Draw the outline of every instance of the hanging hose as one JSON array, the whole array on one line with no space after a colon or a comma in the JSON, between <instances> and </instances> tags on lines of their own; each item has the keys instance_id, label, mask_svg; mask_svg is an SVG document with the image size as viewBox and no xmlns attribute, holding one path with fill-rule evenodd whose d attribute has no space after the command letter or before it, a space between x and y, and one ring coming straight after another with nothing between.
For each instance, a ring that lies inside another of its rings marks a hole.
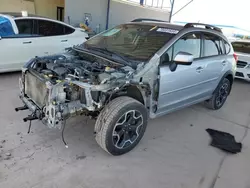
<instances>
[{"instance_id":1,"label":"hanging hose","mask_svg":"<svg viewBox=\"0 0 250 188\"><path fill-rule=\"evenodd\" d=\"M64 138L64 133L66 124L66 120L67 119L63 120L62 126L62 130L61 134L62 140L66 148L68 148L68 146Z\"/></svg>"}]
</instances>

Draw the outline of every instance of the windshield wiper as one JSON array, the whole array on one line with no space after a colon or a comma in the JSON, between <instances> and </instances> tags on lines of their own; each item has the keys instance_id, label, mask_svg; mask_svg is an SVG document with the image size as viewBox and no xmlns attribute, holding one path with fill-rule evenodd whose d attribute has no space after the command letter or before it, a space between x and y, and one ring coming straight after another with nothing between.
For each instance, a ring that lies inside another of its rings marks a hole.
<instances>
[{"instance_id":1,"label":"windshield wiper","mask_svg":"<svg viewBox=\"0 0 250 188\"><path fill-rule=\"evenodd\" d=\"M93 50L103 53L112 57L114 55L121 59L122 61L123 62L127 65L131 66L132 68L136 68L136 65L132 62L131 61L131 60L116 52L108 50L107 48L91 47L86 48L92 50Z\"/></svg>"}]
</instances>

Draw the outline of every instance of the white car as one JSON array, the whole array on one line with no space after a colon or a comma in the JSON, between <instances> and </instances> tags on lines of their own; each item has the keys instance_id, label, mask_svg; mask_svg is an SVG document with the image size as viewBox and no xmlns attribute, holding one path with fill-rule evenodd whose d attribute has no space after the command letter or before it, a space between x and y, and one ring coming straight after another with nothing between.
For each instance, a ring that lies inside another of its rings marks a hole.
<instances>
[{"instance_id":1,"label":"white car","mask_svg":"<svg viewBox=\"0 0 250 188\"><path fill-rule=\"evenodd\" d=\"M62 53L66 48L83 43L88 39L88 35L83 29L79 28L75 28L65 23L58 21L46 18L34 16L35 15L24 16L20 13L5 13L0 15L0 73L21 70L21 67L28 61L36 56L45 56L58 53Z\"/></svg>"},{"instance_id":2,"label":"white car","mask_svg":"<svg viewBox=\"0 0 250 188\"><path fill-rule=\"evenodd\" d=\"M237 65L237 69L236 76L234 77L238 78L243 79L247 81L250 81L250 41L246 40L238 40L233 42L232 41L232 45L236 54L238 57Z\"/></svg>"}]
</instances>

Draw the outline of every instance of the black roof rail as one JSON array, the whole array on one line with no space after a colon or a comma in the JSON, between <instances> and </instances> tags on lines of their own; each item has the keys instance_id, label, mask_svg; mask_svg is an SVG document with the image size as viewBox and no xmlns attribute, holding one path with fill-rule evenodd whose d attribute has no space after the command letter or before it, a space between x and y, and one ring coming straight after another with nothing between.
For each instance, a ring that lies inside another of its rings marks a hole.
<instances>
[{"instance_id":1,"label":"black roof rail","mask_svg":"<svg viewBox=\"0 0 250 188\"><path fill-rule=\"evenodd\" d=\"M218 27L212 25L200 23L187 23L184 27L184 28L188 28L196 26L205 26L206 29L209 29L217 31L222 33L222 30Z\"/></svg>"},{"instance_id":2,"label":"black roof rail","mask_svg":"<svg viewBox=\"0 0 250 188\"><path fill-rule=\"evenodd\" d=\"M153 19L143 18L139 18L131 21L132 22L139 22L148 21L151 22L149 21L154 22L164 22L168 23L168 21L161 20Z\"/></svg>"}]
</instances>

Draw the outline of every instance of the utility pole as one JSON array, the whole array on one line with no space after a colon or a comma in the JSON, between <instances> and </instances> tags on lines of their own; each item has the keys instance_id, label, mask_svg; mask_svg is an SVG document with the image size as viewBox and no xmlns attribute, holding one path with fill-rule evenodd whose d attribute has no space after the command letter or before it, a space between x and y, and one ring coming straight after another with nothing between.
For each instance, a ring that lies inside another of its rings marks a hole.
<instances>
[{"instance_id":1,"label":"utility pole","mask_svg":"<svg viewBox=\"0 0 250 188\"><path fill-rule=\"evenodd\" d=\"M109 27L109 21L110 7L110 0L108 0L107 10L106 21L106 31Z\"/></svg>"},{"instance_id":2,"label":"utility pole","mask_svg":"<svg viewBox=\"0 0 250 188\"><path fill-rule=\"evenodd\" d=\"M169 21L170 23L172 18L174 6L175 0L170 0L171 5L171 9L169 17Z\"/></svg>"}]
</instances>

